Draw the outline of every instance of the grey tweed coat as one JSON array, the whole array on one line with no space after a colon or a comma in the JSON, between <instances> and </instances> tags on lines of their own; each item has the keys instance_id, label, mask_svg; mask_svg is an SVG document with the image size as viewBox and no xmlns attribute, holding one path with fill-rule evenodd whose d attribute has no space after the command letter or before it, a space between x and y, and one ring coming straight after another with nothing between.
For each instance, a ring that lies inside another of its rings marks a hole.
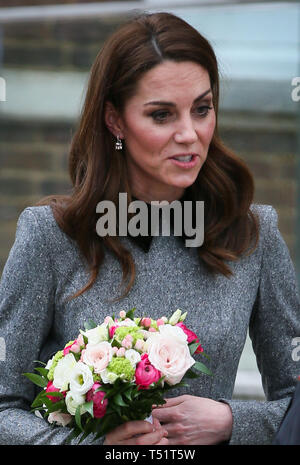
<instances>
[{"instance_id":1,"label":"grey tweed coat","mask_svg":"<svg viewBox=\"0 0 300 465\"><path fill-rule=\"evenodd\" d=\"M0 289L0 336L4 338L6 346L6 358L0 362L0 444L65 444L70 431L64 427L51 428L47 422L30 412L30 405L35 395L34 386L21 374L33 370L35 360L47 360L70 340L76 337L88 318L101 323L106 315L136 307L136 314L148 314L155 318L170 314L178 308L188 312L186 323L199 337L201 343L210 357L209 367L214 372L212 377L204 375L190 382L190 386L170 395L189 394L228 402L233 412L233 429L230 444L270 444L279 426L295 388L300 369L299 362L292 360L292 340L300 335L300 302L294 268L286 245L278 229L276 211L270 206L253 204L252 208L260 217L260 241L254 253L229 264L234 273L230 278L208 274L193 248L187 249L177 237L154 236L148 254L127 237L121 238L133 255L137 271L135 283L127 297L117 303L110 303L119 294L122 272L120 264L111 253L107 253L96 282L92 288L79 297L72 300L66 298L82 288L88 281L89 273L75 242L63 233L55 221L50 206L32 207L26 208L19 217L15 240L3 272ZM248 327L261 374L266 397L265 401L231 399L239 361L244 345Z\"/></svg>"}]
</instances>

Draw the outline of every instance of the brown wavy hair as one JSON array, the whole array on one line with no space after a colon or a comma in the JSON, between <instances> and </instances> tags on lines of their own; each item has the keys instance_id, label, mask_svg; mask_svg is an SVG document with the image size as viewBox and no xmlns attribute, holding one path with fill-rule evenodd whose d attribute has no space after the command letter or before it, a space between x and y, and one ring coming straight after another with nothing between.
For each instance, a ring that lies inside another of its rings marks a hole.
<instances>
[{"instance_id":1,"label":"brown wavy hair","mask_svg":"<svg viewBox=\"0 0 300 465\"><path fill-rule=\"evenodd\" d=\"M70 195L53 195L40 200L37 205L50 204L55 218L61 229L76 242L90 272L90 278L84 287L74 294L71 298L79 296L91 287L96 279L107 249L113 252L121 264L123 275L121 284L128 283L122 296L114 300L119 300L128 294L135 280L135 264L132 256L117 236L100 237L96 231L96 224L99 217L96 213L96 206L100 200L112 200L118 208L118 192L127 192L128 204L132 199L125 157L115 150L115 140L105 123L105 103L110 101L120 113L127 101L135 93L138 82L145 73L165 60L190 61L200 64L209 74L216 117L216 126L207 157L194 184L190 188L195 198L205 202L205 233L203 245L197 249L200 258L210 273L221 273L229 278L232 272L226 261L235 261L243 254L251 254L257 246L259 233L258 219L250 209L254 192L253 178L246 164L223 144L218 134L217 123L219 92L219 74L216 56L210 43L195 29L179 17L169 13L151 13L144 13L132 18L122 26L107 40L97 56L91 69L86 96L79 122L71 142L69 157L69 172L73 187Z\"/></svg>"}]
</instances>

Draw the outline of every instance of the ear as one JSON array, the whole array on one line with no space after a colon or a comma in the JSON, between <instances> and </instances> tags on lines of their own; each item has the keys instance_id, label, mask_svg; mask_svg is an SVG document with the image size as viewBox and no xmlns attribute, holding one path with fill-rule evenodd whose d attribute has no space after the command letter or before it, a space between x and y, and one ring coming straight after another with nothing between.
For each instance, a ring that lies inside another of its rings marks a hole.
<instances>
[{"instance_id":1,"label":"ear","mask_svg":"<svg viewBox=\"0 0 300 465\"><path fill-rule=\"evenodd\" d=\"M106 102L105 103L105 121L106 125L109 130L115 137L119 136L120 138L124 138L124 134L122 121L121 117L115 108L113 104L109 101L108 101Z\"/></svg>"}]
</instances>

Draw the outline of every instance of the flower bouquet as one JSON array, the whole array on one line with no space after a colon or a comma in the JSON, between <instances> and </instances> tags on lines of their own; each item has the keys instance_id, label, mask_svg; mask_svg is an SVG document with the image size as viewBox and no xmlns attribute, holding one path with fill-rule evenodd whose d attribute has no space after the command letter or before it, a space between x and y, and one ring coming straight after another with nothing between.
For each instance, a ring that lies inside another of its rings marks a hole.
<instances>
[{"instance_id":1,"label":"flower bouquet","mask_svg":"<svg viewBox=\"0 0 300 465\"><path fill-rule=\"evenodd\" d=\"M148 317L134 318L135 307L127 312L121 311L118 318L107 316L102 324L98 325L90 321L74 340L67 343L64 349L60 350L44 365L35 369L38 373L23 373L27 378L43 389L38 393L31 406L33 411L47 419L50 424L73 428L70 440L81 435L79 443L92 433L94 441L122 423L133 420L143 420L151 416L152 406L165 404L164 394L171 389L186 386L185 379L200 376L192 368L207 375L212 373L202 362L194 361L193 354L200 354L207 357L195 333L188 329L183 322L187 316L178 309L169 319L165 317L155 320Z\"/></svg>"}]
</instances>

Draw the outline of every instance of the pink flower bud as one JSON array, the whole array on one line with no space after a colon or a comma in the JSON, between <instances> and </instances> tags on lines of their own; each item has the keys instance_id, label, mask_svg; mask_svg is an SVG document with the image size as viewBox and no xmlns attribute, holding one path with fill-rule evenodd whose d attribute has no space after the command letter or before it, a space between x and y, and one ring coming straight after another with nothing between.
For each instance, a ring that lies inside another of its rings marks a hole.
<instances>
[{"instance_id":1,"label":"pink flower bud","mask_svg":"<svg viewBox=\"0 0 300 465\"><path fill-rule=\"evenodd\" d=\"M151 319L149 318L143 318L141 322L141 325L145 327L150 327L151 325Z\"/></svg>"},{"instance_id":2,"label":"pink flower bud","mask_svg":"<svg viewBox=\"0 0 300 465\"><path fill-rule=\"evenodd\" d=\"M139 338L136 342L135 347L135 349L140 351L142 350L144 345L144 341L140 339Z\"/></svg>"},{"instance_id":3,"label":"pink flower bud","mask_svg":"<svg viewBox=\"0 0 300 465\"><path fill-rule=\"evenodd\" d=\"M148 331L151 332L155 332L158 330L154 329L156 328L150 327Z\"/></svg>"},{"instance_id":4,"label":"pink flower bud","mask_svg":"<svg viewBox=\"0 0 300 465\"><path fill-rule=\"evenodd\" d=\"M125 355L125 349L126 348L122 347L118 349L116 355L119 357L124 357Z\"/></svg>"},{"instance_id":5,"label":"pink flower bud","mask_svg":"<svg viewBox=\"0 0 300 465\"><path fill-rule=\"evenodd\" d=\"M160 326L165 324L165 321L161 318L157 320L157 326Z\"/></svg>"},{"instance_id":6,"label":"pink flower bud","mask_svg":"<svg viewBox=\"0 0 300 465\"><path fill-rule=\"evenodd\" d=\"M126 317L126 313L123 309L122 312L121 310L119 314L120 318L125 318Z\"/></svg>"}]
</instances>

